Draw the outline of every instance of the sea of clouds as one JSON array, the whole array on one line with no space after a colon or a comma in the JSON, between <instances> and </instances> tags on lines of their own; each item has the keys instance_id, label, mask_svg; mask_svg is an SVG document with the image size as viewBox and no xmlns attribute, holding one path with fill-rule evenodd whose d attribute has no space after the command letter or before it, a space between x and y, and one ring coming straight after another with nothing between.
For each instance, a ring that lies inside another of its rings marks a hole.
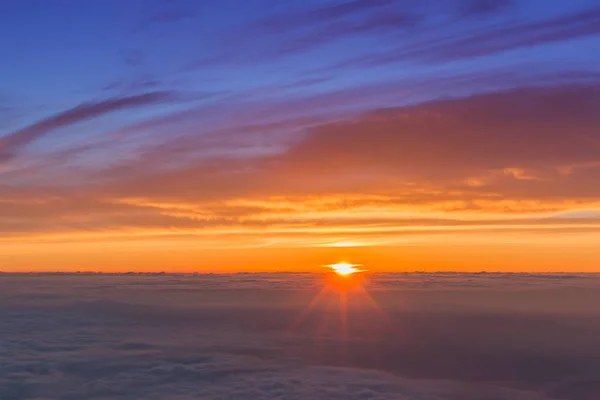
<instances>
[{"instance_id":1,"label":"sea of clouds","mask_svg":"<svg viewBox=\"0 0 600 400\"><path fill-rule=\"evenodd\" d=\"M319 274L271 274L193 275L159 274L0 274L0 400L30 399L292 399L521 400L600 400L600 276L580 274L373 274L364 285L370 295L349 293L344 303L334 291L317 297L324 282ZM342 304L346 304L346 318L342 318Z\"/></svg>"}]
</instances>

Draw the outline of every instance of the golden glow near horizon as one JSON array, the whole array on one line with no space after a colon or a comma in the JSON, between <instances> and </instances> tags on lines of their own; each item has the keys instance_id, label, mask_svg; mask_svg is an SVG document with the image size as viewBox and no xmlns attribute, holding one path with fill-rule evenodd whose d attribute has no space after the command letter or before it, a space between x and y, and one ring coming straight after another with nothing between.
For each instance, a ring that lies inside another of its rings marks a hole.
<instances>
[{"instance_id":1,"label":"golden glow near horizon","mask_svg":"<svg viewBox=\"0 0 600 400\"><path fill-rule=\"evenodd\" d=\"M557 203L524 201L520 202L494 201L477 203L480 209L472 210L456 203L449 204L427 203L413 205L395 204L395 199L382 196L338 196L267 198L259 203L239 200L228 204L226 211L211 203L130 201L126 206L133 210L123 222L116 217L104 225L102 216L112 209L114 201L105 204L108 208L96 212L70 216L61 223L32 220L39 229L3 235L0 239L0 268L4 271L72 271L76 270L127 271L221 272L244 271L316 271L333 260L349 260L368 265L370 271L441 270L476 271L563 271L575 268L581 271L597 271L600 257L600 203L591 208L567 201ZM97 229L79 230L71 228L71 221L100 225ZM51 199L34 206L63 212ZM15 207L10 201L0 198L0 206Z\"/></svg>"},{"instance_id":2,"label":"golden glow near horizon","mask_svg":"<svg viewBox=\"0 0 600 400\"><path fill-rule=\"evenodd\" d=\"M343 241L341 242L335 242L326 244L326 246L331 247L359 247L364 246L367 244L356 242Z\"/></svg>"}]
</instances>

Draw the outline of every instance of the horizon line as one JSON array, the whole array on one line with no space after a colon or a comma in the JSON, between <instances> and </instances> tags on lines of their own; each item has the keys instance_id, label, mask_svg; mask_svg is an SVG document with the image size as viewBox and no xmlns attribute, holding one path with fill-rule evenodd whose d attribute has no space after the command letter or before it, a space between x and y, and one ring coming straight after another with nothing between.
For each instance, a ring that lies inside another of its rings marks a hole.
<instances>
[{"instance_id":1,"label":"horizon line","mask_svg":"<svg viewBox=\"0 0 600 400\"><path fill-rule=\"evenodd\" d=\"M164 271L32 271L4 271L0 270L0 275L108 275L125 276L140 275L145 276L152 275L156 276L175 275L195 276L200 275L264 275L268 274L319 275L327 272L309 271L242 271L220 272L200 272L196 271L192 272ZM600 275L600 271L488 271L484 270L480 271L456 271L450 270L428 271L417 270L409 271L368 271L367 269L366 273L377 275L380 274L394 274L400 275L404 274L427 275L443 274L466 275Z\"/></svg>"}]
</instances>

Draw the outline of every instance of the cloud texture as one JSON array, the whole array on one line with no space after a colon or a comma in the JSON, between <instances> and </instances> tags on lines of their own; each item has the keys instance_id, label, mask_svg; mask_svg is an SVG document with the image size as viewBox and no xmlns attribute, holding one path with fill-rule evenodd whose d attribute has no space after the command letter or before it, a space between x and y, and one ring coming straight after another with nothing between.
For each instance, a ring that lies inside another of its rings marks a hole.
<instances>
[{"instance_id":1,"label":"cloud texture","mask_svg":"<svg viewBox=\"0 0 600 400\"><path fill-rule=\"evenodd\" d=\"M598 325L597 308L590 306L598 278L593 275L409 274L374 275L368 288L383 311L379 313L351 296L347 336L342 336L336 297L321 302L299 326L289 329L317 292L320 283L316 275L291 274L185 275L0 275L1 340L0 395L4 399L69 398L238 399L411 399L461 400L490 399L549 400L557 397L569 400L592 399L597 393L598 357L595 344ZM551 333L556 325L562 326L560 332Z\"/></svg>"}]
</instances>

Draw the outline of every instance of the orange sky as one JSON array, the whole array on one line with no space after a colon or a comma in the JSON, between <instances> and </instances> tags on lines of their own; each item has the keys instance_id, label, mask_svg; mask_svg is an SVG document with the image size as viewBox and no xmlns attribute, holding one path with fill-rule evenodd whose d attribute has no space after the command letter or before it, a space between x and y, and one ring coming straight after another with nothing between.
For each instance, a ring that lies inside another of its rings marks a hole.
<instances>
[{"instance_id":1,"label":"orange sky","mask_svg":"<svg viewBox=\"0 0 600 400\"><path fill-rule=\"evenodd\" d=\"M597 271L600 258L599 236L596 225L588 228L585 224L573 224L570 228L558 226L539 227L519 225L517 229L498 225L483 229L477 226L459 231L446 227L440 232L432 233L433 228L426 225L427 234L416 231L401 234L377 231L365 236L358 227L351 235L314 235L309 232L283 236L262 231L239 234L209 233L165 236L141 235L130 233L104 237L95 236L83 237L77 233L66 236L4 241L0 245L0 264L4 271L166 271L189 272L276 271L321 271L323 265L341 261L363 264L370 271L448 271Z\"/></svg>"}]
</instances>

